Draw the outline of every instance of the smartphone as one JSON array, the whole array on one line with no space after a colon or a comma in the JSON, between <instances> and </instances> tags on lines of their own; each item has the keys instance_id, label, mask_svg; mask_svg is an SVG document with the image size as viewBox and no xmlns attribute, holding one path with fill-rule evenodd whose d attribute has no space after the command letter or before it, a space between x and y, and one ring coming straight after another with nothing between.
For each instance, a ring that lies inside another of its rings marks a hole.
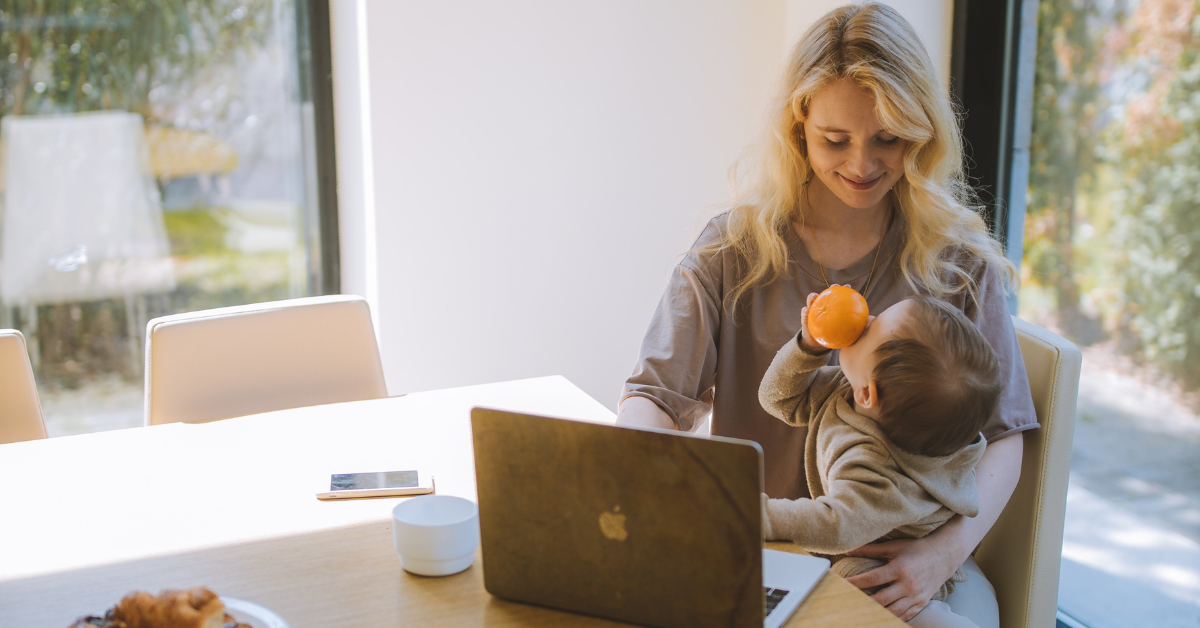
<instances>
[{"instance_id":1,"label":"smartphone","mask_svg":"<svg viewBox=\"0 0 1200 628\"><path fill-rule=\"evenodd\" d=\"M317 493L317 498L322 500L375 497L403 496L434 493L436 488L433 476L426 476L415 470L398 471L335 474L331 476L330 491Z\"/></svg>"}]
</instances>

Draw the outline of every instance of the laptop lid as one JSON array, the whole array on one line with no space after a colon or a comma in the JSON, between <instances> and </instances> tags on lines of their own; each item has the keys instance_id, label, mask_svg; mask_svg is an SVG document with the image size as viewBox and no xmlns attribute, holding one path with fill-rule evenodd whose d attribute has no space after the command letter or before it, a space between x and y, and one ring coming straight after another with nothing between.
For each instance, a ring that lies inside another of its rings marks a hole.
<instances>
[{"instance_id":1,"label":"laptop lid","mask_svg":"<svg viewBox=\"0 0 1200 628\"><path fill-rule=\"evenodd\" d=\"M658 430L610 426L478 408L471 410L485 586L490 593L503 598L653 626L762 626L764 610L761 527L762 452L756 442L701 437Z\"/></svg>"}]
</instances>

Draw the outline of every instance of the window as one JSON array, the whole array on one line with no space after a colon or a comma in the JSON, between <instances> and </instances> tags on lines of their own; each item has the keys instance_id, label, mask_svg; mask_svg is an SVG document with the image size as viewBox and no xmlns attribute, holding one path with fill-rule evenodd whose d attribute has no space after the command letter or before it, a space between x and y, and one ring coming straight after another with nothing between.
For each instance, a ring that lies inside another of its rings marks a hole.
<instances>
[{"instance_id":1,"label":"window","mask_svg":"<svg viewBox=\"0 0 1200 628\"><path fill-rule=\"evenodd\" d=\"M1195 626L1200 619L1200 194L1200 23L1195 0L1040 0L1029 168L1019 315L1074 340L1084 352L1066 521L1059 609L1086 626Z\"/></svg>"},{"instance_id":2,"label":"window","mask_svg":"<svg viewBox=\"0 0 1200 628\"><path fill-rule=\"evenodd\" d=\"M141 425L143 409L142 377L145 324L150 318L178 312L336 292L336 217L333 198L327 3L298 0L63 0L43 2L0 2L0 276L0 327L17 327L27 336L49 434L55 435Z\"/></svg>"}]
</instances>

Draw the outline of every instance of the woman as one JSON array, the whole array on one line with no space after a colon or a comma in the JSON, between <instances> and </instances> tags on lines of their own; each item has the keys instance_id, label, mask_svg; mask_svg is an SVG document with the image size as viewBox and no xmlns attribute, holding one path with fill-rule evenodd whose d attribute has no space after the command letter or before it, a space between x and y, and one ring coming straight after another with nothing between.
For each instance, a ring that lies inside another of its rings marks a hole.
<instances>
[{"instance_id":1,"label":"woman","mask_svg":"<svg viewBox=\"0 0 1200 628\"><path fill-rule=\"evenodd\" d=\"M959 307L978 325L998 354L1005 384L1000 409L983 430L990 444L976 471L982 512L972 519L958 517L923 539L867 545L852 554L887 559L888 565L850 579L861 588L887 585L871 597L907 622L923 610L938 587L964 563L971 576L949 600L951 609L984 627L999 625L994 592L969 556L1002 511L1018 482L1023 439L1008 437L1037 425L1026 376L1007 308L1006 289L1015 272L972 207L962 168L961 139L953 109L914 30L899 14L885 5L869 3L836 8L808 30L792 53L755 183L739 195L735 208L713 219L675 270L643 341L639 362L622 395L618 422L691 430L711 410L713 434L756 440L763 446L767 494L783 499L807 496L801 460L805 433L770 417L757 403L757 387L776 350L798 330L806 296L834 284L849 284L863 294L875 313L914 293L932 294ZM954 621L923 617L915 624L954 625Z\"/></svg>"}]
</instances>

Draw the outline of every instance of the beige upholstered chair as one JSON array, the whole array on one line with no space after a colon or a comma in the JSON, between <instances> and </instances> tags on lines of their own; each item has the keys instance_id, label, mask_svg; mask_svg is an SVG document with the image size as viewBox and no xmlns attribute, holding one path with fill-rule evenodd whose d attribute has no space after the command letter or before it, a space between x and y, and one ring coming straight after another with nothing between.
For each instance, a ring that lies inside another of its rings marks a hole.
<instances>
[{"instance_id":1,"label":"beige upholstered chair","mask_svg":"<svg viewBox=\"0 0 1200 628\"><path fill-rule=\"evenodd\" d=\"M1082 355L1074 344L1042 328L1013 318L1028 375L1036 413L1042 428L1024 432L1024 454L1020 481L1002 515L982 543L976 555L977 562L996 589L1002 628L1041 628L1055 624L1070 455Z\"/></svg>"},{"instance_id":2,"label":"beige upholstered chair","mask_svg":"<svg viewBox=\"0 0 1200 628\"><path fill-rule=\"evenodd\" d=\"M147 425L175 422L202 422L302 406L387 397L387 392L368 305L362 298L353 296L326 296L216 309L156 318L147 324L145 418Z\"/></svg>"},{"instance_id":3,"label":"beige upholstered chair","mask_svg":"<svg viewBox=\"0 0 1200 628\"><path fill-rule=\"evenodd\" d=\"M46 438L46 431L34 377L30 364L24 337L18 330L2 329L0 333L0 444Z\"/></svg>"}]
</instances>

